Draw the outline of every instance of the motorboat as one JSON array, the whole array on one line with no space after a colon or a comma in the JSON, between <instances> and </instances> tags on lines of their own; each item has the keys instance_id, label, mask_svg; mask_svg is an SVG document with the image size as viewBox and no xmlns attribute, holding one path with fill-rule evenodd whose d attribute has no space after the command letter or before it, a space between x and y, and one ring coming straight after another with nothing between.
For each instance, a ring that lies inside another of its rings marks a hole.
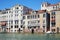
<instances>
[{"instance_id":1,"label":"motorboat","mask_svg":"<svg viewBox=\"0 0 60 40\"><path fill-rule=\"evenodd\" d=\"M45 32L48 34L55 34L55 32L49 31Z\"/></svg>"}]
</instances>

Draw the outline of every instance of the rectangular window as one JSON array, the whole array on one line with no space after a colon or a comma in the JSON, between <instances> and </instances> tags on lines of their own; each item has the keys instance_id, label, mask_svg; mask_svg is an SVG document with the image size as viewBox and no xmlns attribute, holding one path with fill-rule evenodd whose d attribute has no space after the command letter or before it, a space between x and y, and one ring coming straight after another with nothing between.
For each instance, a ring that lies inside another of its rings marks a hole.
<instances>
[{"instance_id":1,"label":"rectangular window","mask_svg":"<svg viewBox=\"0 0 60 40\"><path fill-rule=\"evenodd\" d=\"M23 16L23 19L25 19L25 16Z\"/></svg>"},{"instance_id":2,"label":"rectangular window","mask_svg":"<svg viewBox=\"0 0 60 40\"><path fill-rule=\"evenodd\" d=\"M55 24L57 23L53 22L51 24L52 27L55 27Z\"/></svg>"},{"instance_id":3,"label":"rectangular window","mask_svg":"<svg viewBox=\"0 0 60 40\"><path fill-rule=\"evenodd\" d=\"M18 16L18 14L15 14L15 16Z\"/></svg>"},{"instance_id":4,"label":"rectangular window","mask_svg":"<svg viewBox=\"0 0 60 40\"><path fill-rule=\"evenodd\" d=\"M43 14L43 17L45 17L45 14Z\"/></svg>"},{"instance_id":5,"label":"rectangular window","mask_svg":"<svg viewBox=\"0 0 60 40\"><path fill-rule=\"evenodd\" d=\"M13 26L10 27L13 28Z\"/></svg>"},{"instance_id":6,"label":"rectangular window","mask_svg":"<svg viewBox=\"0 0 60 40\"><path fill-rule=\"evenodd\" d=\"M43 20L43 23L45 23L45 20Z\"/></svg>"},{"instance_id":7,"label":"rectangular window","mask_svg":"<svg viewBox=\"0 0 60 40\"><path fill-rule=\"evenodd\" d=\"M17 20L15 20L15 24L18 24L19 21Z\"/></svg>"},{"instance_id":8,"label":"rectangular window","mask_svg":"<svg viewBox=\"0 0 60 40\"><path fill-rule=\"evenodd\" d=\"M15 13L18 13L20 11L15 11Z\"/></svg>"},{"instance_id":9,"label":"rectangular window","mask_svg":"<svg viewBox=\"0 0 60 40\"><path fill-rule=\"evenodd\" d=\"M53 11L51 15L55 15L55 11L54 13Z\"/></svg>"},{"instance_id":10,"label":"rectangular window","mask_svg":"<svg viewBox=\"0 0 60 40\"><path fill-rule=\"evenodd\" d=\"M34 19L34 14L32 18Z\"/></svg>"},{"instance_id":11,"label":"rectangular window","mask_svg":"<svg viewBox=\"0 0 60 40\"><path fill-rule=\"evenodd\" d=\"M30 16L27 16L27 19L30 19Z\"/></svg>"},{"instance_id":12,"label":"rectangular window","mask_svg":"<svg viewBox=\"0 0 60 40\"><path fill-rule=\"evenodd\" d=\"M32 20L32 16L31 14L31 18Z\"/></svg>"},{"instance_id":13,"label":"rectangular window","mask_svg":"<svg viewBox=\"0 0 60 40\"><path fill-rule=\"evenodd\" d=\"M53 10L55 8L53 5Z\"/></svg>"},{"instance_id":14,"label":"rectangular window","mask_svg":"<svg viewBox=\"0 0 60 40\"><path fill-rule=\"evenodd\" d=\"M40 23L40 21L37 22Z\"/></svg>"},{"instance_id":15,"label":"rectangular window","mask_svg":"<svg viewBox=\"0 0 60 40\"><path fill-rule=\"evenodd\" d=\"M15 28L18 28L18 25L15 25Z\"/></svg>"},{"instance_id":16,"label":"rectangular window","mask_svg":"<svg viewBox=\"0 0 60 40\"><path fill-rule=\"evenodd\" d=\"M38 15L38 18L40 18L40 15Z\"/></svg>"},{"instance_id":17,"label":"rectangular window","mask_svg":"<svg viewBox=\"0 0 60 40\"><path fill-rule=\"evenodd\" d=\"M36 19L36 14L35 17Z\"/></svg>"},{"instance_id":18,"label":"rectangular window","mask_svg":"<svg viewBox=\"0 0 60 40\"><path fill-rule=\"evenodd\" d=\"M10 10L9 13L12 13Z\"/></svg>"}]
</instances>

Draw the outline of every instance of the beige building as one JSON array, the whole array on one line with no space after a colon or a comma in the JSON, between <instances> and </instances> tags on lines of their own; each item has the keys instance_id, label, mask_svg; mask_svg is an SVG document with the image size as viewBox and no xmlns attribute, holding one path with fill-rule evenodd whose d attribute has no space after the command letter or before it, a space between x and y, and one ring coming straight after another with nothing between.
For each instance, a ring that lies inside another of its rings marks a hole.
<instances>
[{"instance_id":1,"label":"beige building","mask_svg":"<svg viewBox=\"0 0 60 40\"><path fill-rule=\"evenodd\" d=\"M29 31L30 32L33 28L34 30L34 32L45 32L49 31L50 27L50 23L49 25L50 21L49 23L49 17L50 17L48 13L44 10L40 10L38 11L34 11L29 14L30 13L24 14L23 13L24 21L23 19L24 24L23 25L25 28L27 32L27 28Z\"/></svg>"},{"instance_id":2,"label":"beige building","mask_svg":"<svg viewBox=\"0 0 60 40\"><path fill-rule=\"evenodd\" d=\"M60 32L60 10L52 10L54 11L50 11L50 31L59 32Z\"/></svg>"},{"instance_id":3,"label":"beige building","mask_svg":"<svg viewBox=\"0 0 60 40\"><path fill-rule=\"evenodd\" d=\"M60 32L60 17L59 19L60 15L60 3L52 4L45 2L41 4L41 10L47 10L47 11L50 15L50 31L56 32Z\"/></svg>"}]
</instances>

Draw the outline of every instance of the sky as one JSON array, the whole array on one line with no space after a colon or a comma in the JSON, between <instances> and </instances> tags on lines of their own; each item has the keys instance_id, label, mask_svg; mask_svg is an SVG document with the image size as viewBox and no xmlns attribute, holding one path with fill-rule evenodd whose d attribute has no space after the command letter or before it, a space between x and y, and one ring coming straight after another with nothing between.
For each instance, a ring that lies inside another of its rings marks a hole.
<instances>
[{"instance_id":1,"label":"sky","mask_svg":"<svg viewBox=\"0 0 60 40\"><path fill-rule=\"evenodd\" d=\"M16 4L18 4L26 6L33 9L34 10L39 10L41 5L41 3L46 2L48 2L52 4L56 4L56 3L60 2L60 0L0 0L0 10L2 10L6 8L10 8Z\"/></svg>"}]
</instances>

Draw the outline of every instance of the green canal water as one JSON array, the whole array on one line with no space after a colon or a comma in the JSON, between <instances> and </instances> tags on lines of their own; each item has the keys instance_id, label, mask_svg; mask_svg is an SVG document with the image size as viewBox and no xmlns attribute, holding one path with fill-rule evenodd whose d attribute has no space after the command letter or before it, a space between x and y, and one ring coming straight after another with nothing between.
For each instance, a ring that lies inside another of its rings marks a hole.
<instances>
[{"instance_id":1,"label":"green canal water","mask_svg":"<svg viewBox=\"0 0 60 40\"><path fill-rule=\"evenodd\" d=\"M7 33L4 34L0 33L0 40L60 40L60 34L5 34Z\"/></svg>"}]
</instances>

